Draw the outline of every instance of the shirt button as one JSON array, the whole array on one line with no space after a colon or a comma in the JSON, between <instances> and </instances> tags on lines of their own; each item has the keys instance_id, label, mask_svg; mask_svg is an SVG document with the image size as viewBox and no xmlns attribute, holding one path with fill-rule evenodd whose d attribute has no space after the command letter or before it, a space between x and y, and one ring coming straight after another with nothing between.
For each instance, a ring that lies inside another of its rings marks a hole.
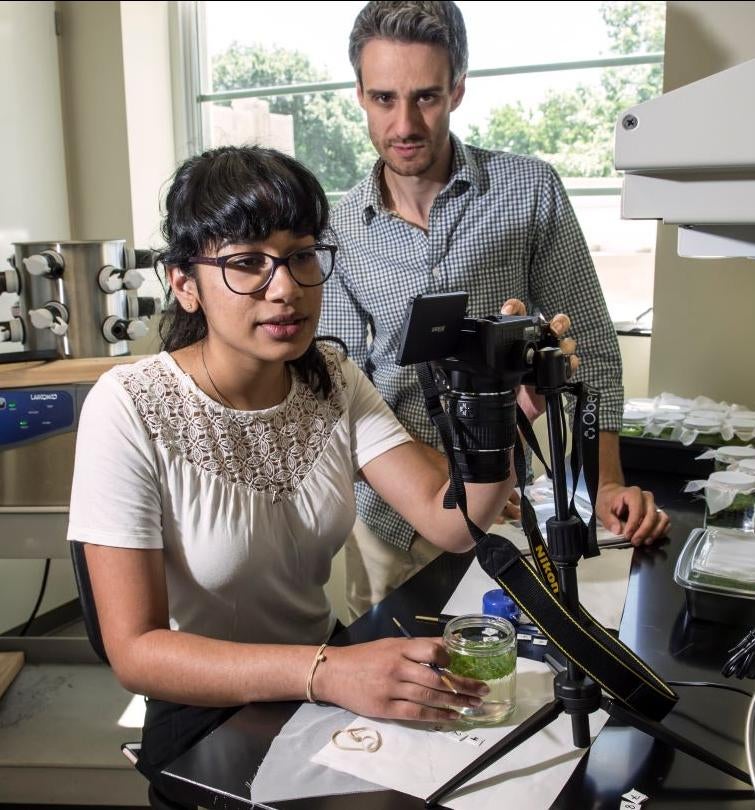
<instances>
[{"instance_id":1,"label":"shirt button","mask_svg":"<svg viewBox=\"0 0 755 810\"><path fill-rule=\"evenodd\" d=\"M432 269L432 273L435 279L439 279L441 275L441 271L440 267L435 267Z\"/></svg>"}]
</instances>

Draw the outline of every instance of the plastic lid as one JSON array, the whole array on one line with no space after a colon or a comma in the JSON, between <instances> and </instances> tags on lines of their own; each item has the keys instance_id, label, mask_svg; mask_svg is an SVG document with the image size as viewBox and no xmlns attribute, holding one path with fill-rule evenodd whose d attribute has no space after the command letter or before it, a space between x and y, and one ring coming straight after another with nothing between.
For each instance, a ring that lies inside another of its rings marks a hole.
<instances>
[{"instance_id":1,"label":"plastic lid","mask_svg":"<svg viewBox=\"0 0 755 810\"><path fill-rule=\"evenodd\" d=\"M658 409L653 415L653 420L660 423L667 422L665 423L674 422L681 422L685 420L687 416L686 412L675 409Z\"/></svg>"},{"instance_id":2,"label":"plastic lid","mask_svg":"<svg viewBox=\"0 0 755 810\"><path fill-rule=\"evenodd\" d=\"M716 459L721 462L728 463L734 463L746 459L755 459L755 448L748 446L735 446L725 446L721 447L716 450Z\"/></svg>"},{"instance_id":3,"label":"plastic lid","mask_svg":"<svg viewBox=\"0 0 755 810\"><path fill-rule=\"evenodd\" d=\"M692 408L692 400L663 392L657 399L658 404L663 407L670 406L676 406L688 411Z\"/></svg>"},{"instance_id":4,"label":"plastic lid","mask_svg":"<svg viewBox=\"0 0 755 810\"><path fill-rule=\"evenodd\" d=\"M719 430L721 426L721 419L718 417L712 418L708 416L697 416L689 414L684 421L684 426L688 428L694 428L700 432L715 432Z\"/></svg>"},{"instance_id":5,"label":"plastic lid","mask_svg":"<svg viewBox=\"0 0 755 810\"><path fill-rule=\"evenodd\" d=\"M755 487L755 476L737 471L725 470L711 473L708 478L708 482L720 485L730 489L743 492L751 490Z\"/></svg>"},{"instance_id":6,"label":"plastic lid","mask_svg":"<svg viewBox=\"0 0 755 810\"><path fill-rule=\"evenodd\" d=\"M738 467L739 471L752 476L755 477L755 458L745 458L738 462Z\"/></svg>"},{"instance_id":7,"label":"plastic lid","mask_svg":"<svg viewBox=\"0 0 755 810\"><path fill-rule=\"evenodd\" d=\"M743 538L742 533L728 532L722 529L698 529L692 531L678 558L674 574L675 582L688 590L744 598L755 599L755 535L750 538Z\"/></svg>"},{"instance_id":8,"label":"plastic lid","mask_svg":"<svg viewBox=\"0 0 755 810\"><path fill-rule=\"evenodd\" d=\"M748 429L755 428L755 414L745 414L735 413L730 416L728 421L733 428L737 428Z\"/></svg>"},{"instance_id":9,"label":"plastic lid","mask_svg":"<svg viewBox=\"0 0 755 810\"><path fill-rule=\"evenodd\" d=\"M633 409L624 409L623 416L623 421L629 423L634 423L643 422L647 420L650 414L645 411Z\"/></svg>"},{"instance_id":10,"label":"plastic lid","mask_svg":"<svg viewBox=\"0 0 755 810\"><path fill-rule=\"evenodd\" d=\"M732 419L739 417L752 420L755 420L755 411L751 410L743 409L738 409L730 411L729 417Z\"/></svg>"},{"instance_id":11,"label":"plastic lid","mask_svg":"<svg viewBox=\"0 0 755 810\"><path fill-rule=\"evenodd\" d=\"M710 409L697 409L689 412L689 417L703 419L714 420L720 423L724 416L724 412Z\"/></svg>"},{"instance_id":12,"label":"plastic lid","mask_svg":"<svg viewBox=\"0 0 755 810\"><path fill-rule=\"evenodd\" d=\"M484 614L489 615L499 616L510 621L519 621L521 613L519 607L509 595L501 588L488 591L483 595L482 608Z\"/></svg>"},{"instance_id":13,"label":"plastic lid","mask_svg":"<svg viewBox=\"0 0 755 810\"><path fill-rule=\"evenodd\" d=\"M626 400L624 404L625 410L635 410L642 411L646 413L651 412L655 409L655 400L648 398L631 398Z\"/></svg>"},{"instance_id":14,"label":"plastic lid","mask_svg":"<svg viewBox=\"0 0 755 810\"><path fill-rule=\"evenodd\" d=\"M655 409L656 413L674 413L685 414L689 412L688 408L677 405L669 404L660 404Z\"/></svg>"}]
</instances>

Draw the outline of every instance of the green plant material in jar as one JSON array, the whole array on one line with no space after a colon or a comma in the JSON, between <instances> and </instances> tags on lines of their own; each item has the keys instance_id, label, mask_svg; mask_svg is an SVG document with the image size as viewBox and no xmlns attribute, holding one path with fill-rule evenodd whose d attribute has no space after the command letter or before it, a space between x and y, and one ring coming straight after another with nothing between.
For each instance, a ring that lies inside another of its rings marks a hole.
<instances>
[{"instance_id":1,"label":"green plant material in jar","mask_svg":"<svg viewBox=\"0 0 755 810\"><path fill-rule=\"evenodd\" d=\"M477 643L467 641L465 653L460 653L453 651L449 651L450 659L450 671L458 675L484 681L495 680L508 676L514 671L516 663L516 657L514 653L509 651L496 655L488 655L489 645L483 642ZM482 654L478 656L474 654L477 647Z\"/></svg>"}]
</instances>

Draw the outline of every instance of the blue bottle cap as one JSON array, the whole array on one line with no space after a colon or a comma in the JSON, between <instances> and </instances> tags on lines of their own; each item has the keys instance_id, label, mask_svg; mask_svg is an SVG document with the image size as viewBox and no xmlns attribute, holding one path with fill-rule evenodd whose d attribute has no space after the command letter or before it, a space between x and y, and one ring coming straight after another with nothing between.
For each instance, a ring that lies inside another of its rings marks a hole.
<instances>
[{"instance_id":1,"label":"blue bottle cap","mask_svg":"<svg viewBox=\"0 0 755 810\"><path fill-rule=\"evenodd\" d=\"M483 613L491 615L499 616L513 622L518 622L521 616L521 612L518 606L503 589L499 588L488 591L484 594L482 604Z\"/></svg>"}]
</instances>

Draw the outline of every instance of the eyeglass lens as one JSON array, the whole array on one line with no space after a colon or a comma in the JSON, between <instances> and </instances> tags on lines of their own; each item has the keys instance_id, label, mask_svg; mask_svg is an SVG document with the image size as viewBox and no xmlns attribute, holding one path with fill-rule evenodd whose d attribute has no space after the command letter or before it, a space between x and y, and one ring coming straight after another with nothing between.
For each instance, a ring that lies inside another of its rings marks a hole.
<instances>
[{"instance_id":1,"label":"eyeglass lens","mask_svg":"<svg viewBox=\"0 0 755 810\"><path fill-rule=\"evenodd\" d=\"M293 278L302 286L315 286L323 283L332 270L333 258L331 250L314 246L301 249L284 258L279 259L260 252L253 252L231 256L225 263L225 275L228 286L234 291L242 294L252 292L265 286L275 269L282 264L286 265Z\"/></svg>"}]
</instances>

